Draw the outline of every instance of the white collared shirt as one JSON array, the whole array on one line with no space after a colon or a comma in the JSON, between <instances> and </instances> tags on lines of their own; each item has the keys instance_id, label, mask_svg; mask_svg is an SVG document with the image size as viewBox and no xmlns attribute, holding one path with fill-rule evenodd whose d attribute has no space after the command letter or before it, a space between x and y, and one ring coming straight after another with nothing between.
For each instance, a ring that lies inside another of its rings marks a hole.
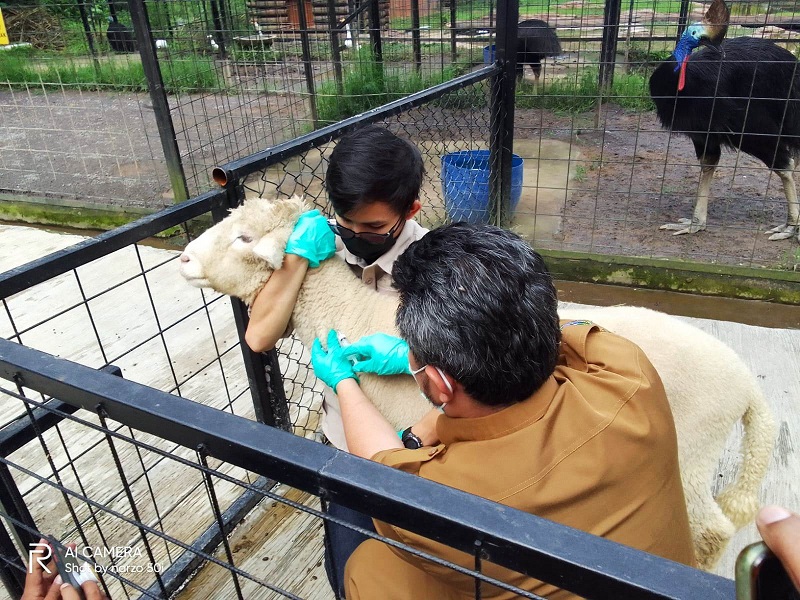
<instances>
[{"instance_id":1,"label":"white collared shirt","mask_svg":"<svg viewBox=\"0 0 800 600\"><path fill-rule=\"evenodd\" d=\"M337 255L347 263L364 284L380 293L398 295L392 286L391 272L395 261L408 247L412 243L422 238L429 231L412 219L406 221L404 226L394 245L384 254L374 262L370 264L349 252L338 235L336 239Z\"/></svg>"}]
</instances>

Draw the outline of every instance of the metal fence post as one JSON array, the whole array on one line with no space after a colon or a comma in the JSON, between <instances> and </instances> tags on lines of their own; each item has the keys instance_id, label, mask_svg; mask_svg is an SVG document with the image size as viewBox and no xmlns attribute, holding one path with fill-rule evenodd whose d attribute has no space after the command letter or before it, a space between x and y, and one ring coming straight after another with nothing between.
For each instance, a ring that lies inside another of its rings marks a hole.
<instances>
[{"instance_id":1,"label":"metal fence post","mask_svg":"<svg viewBox=\"0 0 800 600\"><path fill-rule=\"evenodd\" d=\"M417 73L421 72L422 61L421 46L420 21L420 13L419 0L410 0L412 36L412 44L415 66Z\"/></svg>"},{"instance_id":2,"label":"metal fence post","mask_svg":"<svg viewBox=\"0 0 800 600\"><path fill-rule=\"evenodd\" d=\"M490 152L489 205L492 222L499 226L506 226L510 220L511 180L513 147L516 79L516 52L518 28L519 8L517 0L501 0L498 4L497 16L496 59L502 70L491 77L490 109Z\"/></svg>"},{"instance_id":3,"label":"metal fence post","mask_svg":"<svg viewBox=\"0 0 800 600\"><path fill-rule=\"evenodd\" d=\"M288 403L283 386L283 378L280 368L276 349L261 353L253 352L246 344L244 336L249 320L247 308L244 303L235 298L231 298L232 308L242 351L244 365L251 393L256 419L260 422L287 431L293 431L288 408ZM243 199L242 188L238 181L233 181L226 187L226 206L219 206L212 210L213 221L220 222L227 214L227 209L237 207Z\"/></svg>"},{"instance_id":4,"label":"metal fence post","mask_svg":"<svg viewBox=\"0 0 800 600\"><path fill-rule=\"evenodd\" d=\"M328 20L330 31L329 37L331 46L334 70L334 74L338 92L341 96L343 93L343 75L341 55L341 49L339 41L339 34L336 13L336 0L327 0Z\"/></svg>"},{"instance_id":5,"label":"metal fence post","mask_svg":"<svg viewBox=\"0 0 800 600\"><path fill-rule=\"evenodd\" d=\"M24 589L25 573L25 566L13 541L6 531L4 527L0 526L0 580L10 596L16 598L20 597ZM12 526L8 523L9 528ZM16 564L19 568L15 567Z\"/></svg>"},{"instance_id":6,"label":"metal fence post","mask_svg":"<svg viewBox=\"0 0 800 600\"><path fill-rule=\"evenodd\" d=\"M175 203L186 201L189 197L188 188L172 121L168 102L145 4L143 0L130 0L129 7L144 72L148 83L148 87L154 111L160 139L166 162Z\"/></svg>"},{"instance_id":7,"label":"metal fence post","mask_svg":"<svg viewBox=\"0 0 800 600\"><path fill-rule=\"evenodd\" d=\"M678 25L676 37L676 44L682 35L687 25L688 21L689 10L690 0L681 0Z\"/></svg>"},{"instance_id":8,"label":"metal fence post","mask_svg":"<svg viewBox=\"0 0 800 600\"><path fill-rule=\"evenodd\" d=\"M457 59L457 38L456 27L457 21L456 0L449 0L450 33L450 42L451 62L455 63Z\"/></svg>"},{"instance_id":9,"label":"metal fence post","mask_svg":"<svg viewBox=\"0 0 800 600\"><path fill-rule=\"evenodd\" d=\"M36 525L7 465L0 463L0 511L18 522L23 523L26 527L19 526L12 521L7 522L8 531L16 538L17 546L0 524L0 555L3 563L0 567L0 578L9 593L19 595L24 585L25 575L25 568L19 549L29 549L31 543L38 542L38 538L29 532L37 530ZM13 564L18 564L22 568L18 570Z\"/></svg>"},{"instance_id":10,"label":"metal fence post","mask_svg":"<svg viewBox=\"0 0 800 600\"><path fill-rule=\"evenodd\" d=\"M621 0L606 0L604 8L604 19L602 37L602 41L599 70L599 77L600 99L602 102L602 97L607 94L613 83L613 79L616 57L618 34L620 22L621 8Z\"/></svg>"},{"instance_id":11,"label":"metal fence post","mask_svg":"<svg viewBox=\"0 0 800 600\"><path fill-rule=\"evenodd\" d=\"M305 10L305 4L303 0L296 0L300 30L302 54L302 59L307 89L309 95L312 120L315 129L319 127L318 113L316 99L312 60L308 27Z\"/></svg>"},{"instance_id":12,"label":"metal fence post","mask_svg":"<svg viewBox=\"0 0 800 600\"><path fill-rule=\"evenodd\" d=\"M94 44L94 38L88 18L84 0L77 0L77 3L82 24L87 42L88 48L92 57L96 73L99 73L100 67L97 55L97 51ZM116 14L112 13L113 18L116 20Z\"/></svg>"},{"instance_id":13,"label":"metal fence post","mask_svg":"<svg viewBox=\"0 0 800 600\"><path fill-rule=\"evenodd\" d=\"M371 46L374 58L382 73L383 64L382 51L381 26L380 9L379 0L369 0L369 13L370 27L369 31L370 35Z\"/></svg>"}]
</instances>

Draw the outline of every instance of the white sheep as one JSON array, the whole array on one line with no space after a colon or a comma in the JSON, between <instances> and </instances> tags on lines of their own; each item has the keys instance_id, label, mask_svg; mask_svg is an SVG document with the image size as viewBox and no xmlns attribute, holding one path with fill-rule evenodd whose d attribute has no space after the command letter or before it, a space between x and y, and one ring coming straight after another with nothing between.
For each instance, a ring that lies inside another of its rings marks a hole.
<instances>
[{"instance_id":1,"label":"white sheep","mask_svg":"<svg viewBox=\"0 0 800 600\"><path fill-rule=\"evenodd\" d=\"M659 312L637 307L609 307L601 308L558 310L563 319L587 319L640 345L662 378L673 413L677 432L682 480L699 567L711 570L734 533L752 519L759 505L759 487L767 469L775 437L775 422L752 374L734 351L715 338L682 321ZM253 199L231 212L230 216L191 242L181 256L181 274L193 286L211 288L251 304L274 270L281 266L286 242L298 216L307 208L302 199L296 197L286 200ZM333 328L353 340L378 331L397 335L394 320L397 301L363 286L342 260L331 259L308 271L291 317L298 337L307 346ZM416 384L410 376L379 377L364 375L361 380L363 390L385 417L398 429L418 421L431 407L419 394ZM740 418L743 424L742 460L737 478L714 500L710 483L728 437Z\"/></svg>"}]
</instances>

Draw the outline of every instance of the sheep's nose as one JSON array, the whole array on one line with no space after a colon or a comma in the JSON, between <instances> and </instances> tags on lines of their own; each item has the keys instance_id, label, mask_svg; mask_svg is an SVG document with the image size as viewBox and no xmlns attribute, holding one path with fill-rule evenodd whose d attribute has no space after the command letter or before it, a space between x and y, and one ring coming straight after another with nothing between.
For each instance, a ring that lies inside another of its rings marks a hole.
<instances>
[{"instance_id":1,"label":"sheep's nose","mask_svg":"<svg viewBox=\"0 0 800 600\"><path fill-rule=\"evenodd\" d=\"M186 263L190 261L190 257L185 253L182 253L180 256L180 260L182 263Z\"/></svg>"}]
</instances>

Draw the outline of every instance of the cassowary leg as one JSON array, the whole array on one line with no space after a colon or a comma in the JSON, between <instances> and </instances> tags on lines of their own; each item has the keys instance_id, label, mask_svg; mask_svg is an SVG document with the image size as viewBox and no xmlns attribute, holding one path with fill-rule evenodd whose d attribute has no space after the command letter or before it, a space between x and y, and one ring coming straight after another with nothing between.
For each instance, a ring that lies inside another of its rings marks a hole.
<instances>
[{"instance_id":1,"label":"cassowary leg","mask_svg":"<svg viewBox=\"0 0 800 600\"><path fill-rule=\"evenodd\" d=\"M677 223L669 223L659 227L663 230L671 230L676 232L672 235L692 234L706 229L707 212L710 188L714 173L720 157L719 153L712 156L705 156L701 158L701 172L694 212L692 219L680 218Z\"/></svg>"},{"instance_id":2,"label":"cassowary leg","mask_svg":"<svg viewBox=\"0 0 800 600\"><path fill-rule=\"evenodd\" d=\"M793 172L795 165L794 159L790 159L787 169L774 171L782 180L784 191L788 205L788 219L786 223L778 226L765 232L770 235L769 240L773 241L787 239L797 234L800 242L800 209L795 182L793 178Z\"/></svg>"}]
</instances>

